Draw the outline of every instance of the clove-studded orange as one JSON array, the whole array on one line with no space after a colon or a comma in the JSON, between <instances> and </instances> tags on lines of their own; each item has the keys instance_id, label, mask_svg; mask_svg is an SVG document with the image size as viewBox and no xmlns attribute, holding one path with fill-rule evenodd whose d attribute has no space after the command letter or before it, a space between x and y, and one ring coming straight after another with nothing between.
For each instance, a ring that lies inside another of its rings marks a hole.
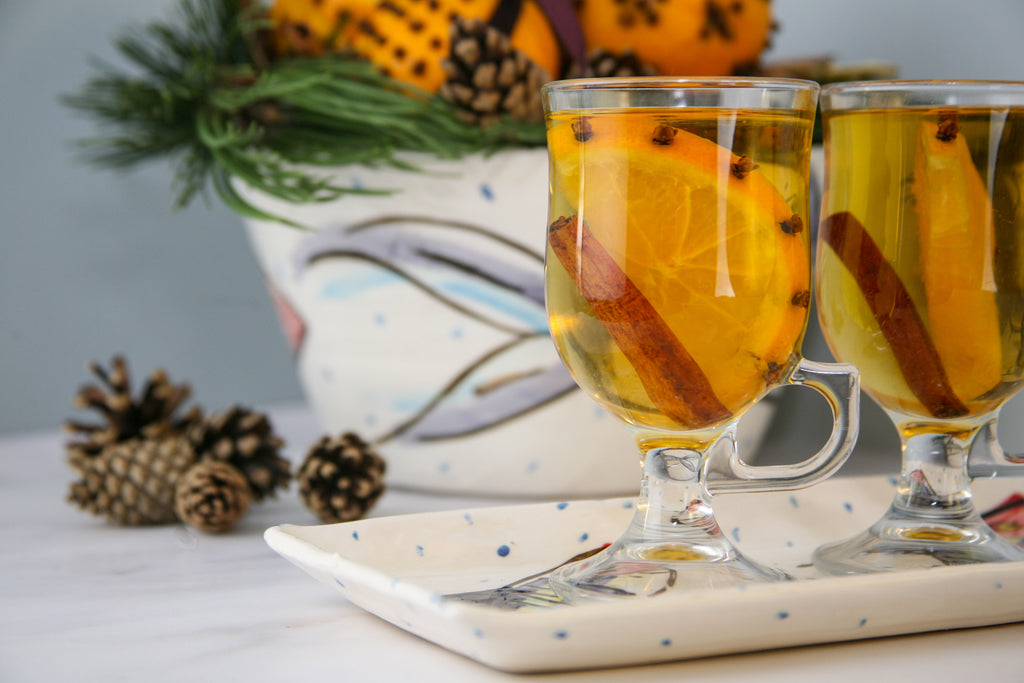
<instances>
[{"instance_id":1,"label":"clove-studded orange","mask_svg":"<svg viewBox=\"0 0 1024 683\"><path fill-rule=\"evenodd\" d=\"M762 52L768 45L774 27L770 0L579 0L577 12L589 49L603 49L617 54L630 49L641 62L651 65L662 75L687 75L724 76L747 71L757 63Z\"/></svg>"},{"instance_id":2,"label":"clove-studded orange","mask_svg":"<svg viewBox=\"0 0 1024 683\"><path fill-rule=\"evenodd\" d=\"M490 21L500 0L381 0L358 25L352 42L356 51L378 66L383 72L395 78L433 92L437 91L446 79L441 63L449 54L453 17ZM556 35L545 14L535 0L524 0L509 34L511 45L546 71L549 77L557 77L560 70L561 52Z\"/></svg>"},{"instance_id":3,"label":"clove-studded orange","mask_svg":"<svg viewBox=\"0 0 1024 683\"><path fill-rule=\"evenodd\" d=\"M276 0L269 10L269 18L273 24L274 44L277 54L296 56L320 56L327 52L338 51L350 45L359 24L373 10L376 0Z\"/></svg>"}]
</instances>

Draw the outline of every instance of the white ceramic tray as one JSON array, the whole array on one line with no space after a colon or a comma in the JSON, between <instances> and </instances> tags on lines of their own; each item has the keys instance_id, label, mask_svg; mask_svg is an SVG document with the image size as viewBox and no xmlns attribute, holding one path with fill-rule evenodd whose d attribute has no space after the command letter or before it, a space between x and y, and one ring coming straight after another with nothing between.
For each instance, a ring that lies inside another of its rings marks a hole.
<instances>
[{"instance_id":1,"label":"white ceramic tray","mask_svg":"<svg viewBox=\"0 0 1024 683\"><path fill-rule=\"evenodd\" d=\"M742 494L715 498L720 524L747 554L793 573L795 581L710 592L567 606L560 604L516 609L452 599L446 595L497 588L556 566L575 555L614 540L630 518L632 503L625 499L535 504L406 515L324 526L283 525L267 529L266 540L273 549L362 608L414 634L494 668L518 672L566 670L657 662L727 653L1024 621L1024 562L937 568L871 576L819 577L807 563L816 545L862 530L884 510L894 490L891 479L873 478L836 478L811 489L790 494ZM975 490L981 510L994 506L1023 485L1021 480L976 482Z\"/></svg>"}]
</instances>

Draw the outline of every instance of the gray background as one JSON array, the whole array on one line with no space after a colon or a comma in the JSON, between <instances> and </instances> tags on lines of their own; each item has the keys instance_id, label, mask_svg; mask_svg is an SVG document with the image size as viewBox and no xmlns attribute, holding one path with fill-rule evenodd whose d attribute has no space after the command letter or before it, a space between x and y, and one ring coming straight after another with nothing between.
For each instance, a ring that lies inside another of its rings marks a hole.
<instances>
[{"instance_id":1,"label":"gray background","mask_svg":"<svg viewBox=\"0 0 1024 683\"><path fill-rule=\"evenodd\" d=\"M139 377L158 365L167 368L173 378L190 380L200 403L213 410L237 402L254 405L301 400L301 391L239 219L214 201L172 213L171 171L162 164L128 175L117 175L75 163L71 141L93 132L87 123L57 104L58 94L71 92L94 72L86 64L90 56L114 60L110 39L128 24L170 15L172 0L0 0L0 346L0 432L53 428L73 413L69 398L87 375L84 362L124 352ZM841 61L880 60L897 64L904 78L1024 79L1024 0L775 0L775 15L781 25L768 60L830 53ZM865 399L866 425L859 449L895 444L895 432L876 408ZM785 418L773 426L768 457L785 460L804 426ZM782 401L786 417L806 414L814 424L825 408L806 392L786 391ZM805 355L818 360L829 360L816 332L811 330Z\"/></svg>"}]
</instances>

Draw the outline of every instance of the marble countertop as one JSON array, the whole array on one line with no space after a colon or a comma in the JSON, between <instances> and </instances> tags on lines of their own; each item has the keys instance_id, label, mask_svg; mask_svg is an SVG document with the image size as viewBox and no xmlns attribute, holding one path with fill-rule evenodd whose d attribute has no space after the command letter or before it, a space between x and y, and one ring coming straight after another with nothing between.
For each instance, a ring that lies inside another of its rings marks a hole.
<instances>
[{"instance_id":1,"label":"marble countertop","mask_svg":"<svg viewBox=\"0 0 1024 683\"><path fill-rule=\"evenodd\" d=\"M1024 624L925 634L696 660L655 666L524 677L497 672L428 643L358 609L278 556L263 542L262 531L277 523L313 524L317 522L299 501L294 486L276 499L255 506L232 534L207 536L180 525L139 528L117 528L63 502L73 474L64 463L60 432L0 436L0 681L160 681L201 680L260 681L336 680L415 681L712 681L848 681L926 678L929 668L942 662L936 680L1020 681L1024 675ZM374 517L508 502L389 491L373 512ZM272 411L276 427L291 444L311 443L317 432L303 409L287 408Z\"/></svg>"}]
</instances>

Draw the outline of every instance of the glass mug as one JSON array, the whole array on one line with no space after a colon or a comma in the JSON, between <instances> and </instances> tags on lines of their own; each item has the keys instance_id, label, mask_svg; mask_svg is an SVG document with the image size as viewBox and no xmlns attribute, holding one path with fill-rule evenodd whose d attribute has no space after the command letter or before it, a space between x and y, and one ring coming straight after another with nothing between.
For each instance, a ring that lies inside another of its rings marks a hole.
<instances>
[{"instance_id":1,"label":"glass mug","mask_svg":"<svg viewBox=\"0 0 1024 683\"><path fill-rule=\"evenodd\" d=\"M652 78L560 80L543 87L550 163L550 207L545 270L547 308L551 334L562 359L581 388L634 431L642 465L642 488L631 525L615 543L596 555L563 567L551 577L551 586L565 601L733 586L745 582L784 579L786 574L745 557L721 534L712 511L711 494L794 489L814 484L835 472L853 449L858 425L858 374L851 365L813 363L799 357L810 301L807 173L818 84L796 80ZM832 408L835 423L829 442L810 459L792 466L750 466L736 452L736 424L743 413L774 388L783 385L805 385L820 391Z\"/></svg>"},{"instance_id":2,"label":"glass mug","mask_svg":"<svg viewBox=\"0 0 1024 683\"><path fill-rule=\"evenodd\" d=\"M1024 551L999 537L983 522L972 502L970 477L1012 473L1014 467L995 441L996 417L1002 405L1022 387L1024 369L1024 83L890 81L838 84L823 89L821 103L825 137L826 169L816 268L816 292L821 328L835 358L858 365L865 389L894 422L902 441L902 470L893 504L877 523L853 539L824 546L815 552L815 565L827 573L857 573L976 562L1024 559Z\"/></svg>"}]
</instances>

